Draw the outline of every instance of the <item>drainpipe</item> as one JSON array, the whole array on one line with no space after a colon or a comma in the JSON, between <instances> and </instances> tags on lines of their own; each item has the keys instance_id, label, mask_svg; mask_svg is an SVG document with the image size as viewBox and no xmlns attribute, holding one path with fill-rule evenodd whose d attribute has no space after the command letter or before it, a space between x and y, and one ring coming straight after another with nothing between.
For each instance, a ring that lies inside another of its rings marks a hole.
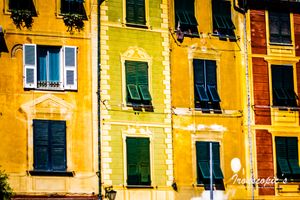
<instances>
[{"instance_id":1,"label":"drainpipe","mask_svg":"<svg viewBox=\"0 0 300 200\"><path fill-rule=\"evenodd\" d=\"M237 6L236 0L234 0L234 9L238 12L242 14L243 14L243 27L244 41L245 69L246 86L247 104L247 125L249 152L249 162L251 183L251 199L254 200L254 191L255 187L254 182L255 184L253 165L253 146L252 139L253 141L251 126L251 94L250 87L249 66L248 50L247 37L247 27L246 29L247 23L247 19L246 15L247 11L247 0L243 0L243 5L246 7L242 8L241 8Z\"/></svg>"},{"instance_id":2,"label":"drainpipe","mask_svg":"<svg viewBox=\"0 0 300 200\"><path fill-rule=\"evenodd\" d=\"M98 184L99 190L98 199L101 200L102 200L102 180L101 161L101 123L100 110L101 104L100 87L100 83L101 77L100 79L101 68L100 41L100 27L101 23L100 14L100 7L103 0L98 0L97 3L97 111L98 131Z\"/></svg>"}]
</instances>

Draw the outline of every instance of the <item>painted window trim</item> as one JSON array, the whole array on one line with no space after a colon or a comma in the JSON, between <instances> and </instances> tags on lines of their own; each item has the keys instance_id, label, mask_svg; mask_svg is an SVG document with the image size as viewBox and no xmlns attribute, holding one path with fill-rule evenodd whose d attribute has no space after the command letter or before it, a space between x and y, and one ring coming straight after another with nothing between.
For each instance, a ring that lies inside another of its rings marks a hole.
<instances>
[{"instance_id":1,"label":"painted window trim","mask_svg":"<svg viewBox=\"0 0 300 200\"><path fill-rule=\"evenodd\" d=\"M56 12L55 14L57 18L63 18L63 14L65 14L61 12L61 0L56 0L55 10ZM83 17L85 17L84 20L87 20L89 17L87 13L89 13L89 5L86 0L84 0L83 5L83 7L85 11L86 15ZM36 1L38 0L34 0Z\"/></svg>"},{"instance_id":2,"label":"painted window trim","mask_svg":"<svg viewBox=\"0 0 300 200\"><path fill-rule=\"evenodd\" d=\"M268 48L268 49L273 46L291 47L293 47L295 46L295 42L294 25L294 18L293 13L290 12L290 25L291 43L282 43L270 42L270 34L269 17L269 12L266 8L265 14L266 32L266 41Z\"/></svg>"},{"instance_id":3,"label":"painted window trim","mask_svg":"<svg viewBox=\"0 0 300 200\"><path fill-rule=\"evenodd\" d=\"M154 150L153 137L152 132L146 131L146 133L136 132L137 131L131 132L131 129L127 129L129 130L125 130L122 132L123 154L123 167L124 165L123 174L123 185L129 189L130 188L134 189L139 188L145 188L152 189L155 184L154 175L154 161L153 148ZM128 178L127 171L127 146L126 140L128 137L143 138L147 138L149 139L149 143L150 163L150 177L151 185L128 185L127 182L127 176Z\"/></svg>"},{"instance_id":4,"label":"painted window trim","mask_svg":"<svg viewBox=\"0 0 300 200\"><path fill-rule=\"evenodd\" d=\"M268 71L269 89L269 96L270 100L269 105L272 105L271 108L272 109L280 110L280 106L273 106L273 99L272 82L272 65L279 65L292 66L293 71L293 75L294 91L296 93L297 97L299 93L297 85L297 73L296 62L297 64L298 60L288 60L290 59L284 60L278 60L267 58L268 59L264 59L268 62ZM299 99L295 102L299 104ZM292 107L284 107L288 109Z\"/></svg>"}]
</instances>

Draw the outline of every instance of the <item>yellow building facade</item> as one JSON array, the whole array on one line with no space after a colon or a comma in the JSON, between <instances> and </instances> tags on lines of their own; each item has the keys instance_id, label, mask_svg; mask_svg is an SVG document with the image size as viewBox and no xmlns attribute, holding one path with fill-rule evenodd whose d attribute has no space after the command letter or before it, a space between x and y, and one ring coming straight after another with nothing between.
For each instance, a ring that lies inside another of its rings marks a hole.
<instances>
[{"instance_id":1,"label":"yellow building facade","mask_svg":"<svg viewBox=\"0 0 300 200\"><path fill-rule=\"evenodd\" d=\"M0 126L1 145L0 166L9 174L9 182L17 197L29 198L28 196L48 197L52 196L65 198L72 197L78 197L93 199L98 192L98 178L96 174L98 170L97 141L97 106L92 101L96 101L97 75L97 68L92 68L91 30L92 26L91 15L93 9L96 13L97 2L89 1L63 1L57 0L49 2L44 2L37 0L23 1L5 0L0 3L1 47L6 46L1 52L0 61L1 65L0 92L1 97L0 104L1 115ZM71 23L72 18L71 14L76 14L81 17L75 24Z\"/></svg>"},{"instance_id":2,"label":"yellow building facade","mask_svg":"<svg viewBox=\"0 0 300 200\"><path fill-rule=\"evenodd\" d=\"M214 199L228 199L232 198L241 199L251 196L250 188L237 180L246 180L248 176L249 166L246 159L248 144L247 146L246 122L244 114L244 105L246 105L245 65L244 58L243 15L234 9L234 1L210 1L199 0L195 1L170 1L170 7L169 20L170 24L171 74L173 147L174 151L174 180L179 190L175 194L176 199L209 198L210 158L212 154L214 190ZM210 142L213 146L210 154ZM237 165L240 170L234 170Z\"/></svg>"}]
</instances>

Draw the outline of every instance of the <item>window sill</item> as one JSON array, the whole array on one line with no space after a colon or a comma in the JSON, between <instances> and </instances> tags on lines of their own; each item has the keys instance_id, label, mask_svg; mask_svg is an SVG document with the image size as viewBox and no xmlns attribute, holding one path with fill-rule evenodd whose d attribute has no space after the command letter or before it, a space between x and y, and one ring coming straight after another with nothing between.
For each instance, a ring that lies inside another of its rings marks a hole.
<instances>
[{"instance_id":1,"label":"window sill","mask_svg":"<svg viewBox=\"0 0 300 200\"><path fill-rule=\"evenodd\" d=\"M286 46L291 47L294 45L291 43L282 43L270 42L269 44L272 46Z\"/></svg>"},{"instance_id":2,"label":"window sill","mask_svg":"<svg viewBox=\"0 0 300 200\"><path fill-rule=\"evenodd\" d=\"M149 29L150 28L146 25L140 24L126 23L127 28L128 27L139 28L145 29Z\"/></svg>"},{"instance_id":3,"label":"window sill","mask_svg":"<svg viewBox=\"0 0 300 200\"><path fill-rule=\"evenodd\" d=\"M153 189L154 187L153 186L143 185L127 185L126 187L129 189Z\"/></svg>"},{"instance_id":4,"label":"window sill","mask_svg":"<svg viewBox=\"0 0 300 200\"><path fill-rule=\"evenodd\" d=\"M280 111L299 111L300 109L300 107L296 107L286 106L272 106L272 108L277 110Z\"/></svg>"},{"instance_id":5,"label":"window sill","mask_svg":"<svg viewBox=\"0 0 300 200\"><path fill-rule=\"evenodd\" d=\"M135 111L142 111L140 112L144 111L149 112L154 112L154 107L152 105L138 104L134 105L130 103L127 103L126 108L131 108Z\"/></svg>"},{"instance_id":6,"label":"window sill","mask_svg":"<svg viewBox=\"0 0 300 200\"><path fill-rule=\"evenodd\" d=\"M44 171L32 170L30 171L26 171L32 176L52 176L67 177L74 177L75 173L74 171Z\"/></svg>"},{"instance_id":7,"label":"window sill","mask_svg":"<svg viewBox=\"0 0 300 200\"><path fill-rule=\"evenodd\" d=\"M207 109L199 108L195 108L195 111L201 112L203 114L223 114L223 111L222 110L214 109Z\"/></svg>"},{"instance_id":8,"label":"window sill","mask_svg":"<svg viewBox=\"0 0 300 200\"><path fill-rule=\"evenodd\" d=\"M227 41L228 38L230 42L235 42L239 39L234 35L223 35L216 33L212 33L212 36L217 37L221 40L226 41Z\"/></svg>"}]
</instances>

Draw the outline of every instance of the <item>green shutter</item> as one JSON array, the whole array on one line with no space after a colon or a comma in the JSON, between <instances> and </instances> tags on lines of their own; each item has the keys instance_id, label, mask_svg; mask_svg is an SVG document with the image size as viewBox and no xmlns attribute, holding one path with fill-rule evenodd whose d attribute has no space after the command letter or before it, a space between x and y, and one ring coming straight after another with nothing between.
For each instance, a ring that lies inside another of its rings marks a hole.
<instances>
[{"instance_id":1,"label":"green shutter","mask_svg":"<svg viewBox=\"0 0 300 200\"><path fill-rule=\"evenodd\" d=\"M138 85L148 85L148 66L147 62L135 62L136 64L136 72L137 80L136 80Z\"/></svg>"},{"instance_id":2,"label":"green shutter","mask_svg":"<svg viewBox=\"0 0 300 200\"><path fill-rule=\"evenodd\" d=\"M213 102L219 102L221 101L219 96L218 93L218 92L215 85L208 85L207 88L208 86L208 90L210 95Z\"/></svg>"},{"instance_id":3,"label":"green shutter","mask_svg":"<svg viewBox=\"0 0 300 200\"><path fill-rule=\"evenodd\" d=\"M126 75L126 85L131 84L135 84L137 83L136 70L136 62L132 61L125 61Z\"/></svg>"},{"instance_id":4,"label":"green shutter","mask_svg":"<svg viewBox=\"0 0 300 200\"><path fill-rule=\"evenodd\" d=\"M207 85L215 85L217 84L216 75L216 61L211 60L207 60L205 61L206 77L206 81Z\"/></svg>"},{"instance_id":5,"label":"green shutter","mask_svg":"<svg viewBox=\"0 0 300 200\"><path fill-rule=\"evenodd\" d=\"M201 161L199 163L198 161L198 166L199 168L203 178L205 179L209 179L210 177L210 171L209 162L205 162Z\"/></svg>"},{"instance_id":6,"label":"green shutter","mask_svg":"<svg viewBox=\"0 0 300 200\"><path fill-rule=\"evenodd\" d=\"M53 171L65 171L66 169L66 125L65 121L50 121L51 139L51 149L52 167Z\"/></svg>"},{"instance_id":7,"label":"green shutter","mask_svg":"<svg viewBox=\"0 0 300 200\"><path fill-rule=\"evenodd\" d=\"M150 101L152 100L151 95L150 93L147 85L139 85L139 90L141 94L142 98L142 100L146 101Z\"/></svg>"},{"instance_id":8,"label":"green shutter","mask_svg":"<svg viewBox=\"0 0 300 200\"><path fill-rule=\"evenodd\" d=\"M199 101L203 101L208 102L209 100L209 98L203 84L202 85L196 84L195 83L196 90L196 94L197 94L199 99L201 100Z\"/></svg>"},{"instance_id":9,"label":"green shutter","mask_svg":"<svg viewBox=\"0 0 300 200\"><path fill-rule=\"evenodd\" d=\"M194 84L205 84L204 69L204 60L196 59L193 60L194 77Z\"/></svg>"},{"instance_id":10,"label":"green shutter","mask_svg":"<svg viewBox=\"0 0 300 200\"><path fill-rule=\"evenodd\" d=\"M287 175L291 174L291 172L290 168L288 164L287 144L286 139L285 137L275 137L276 149L277 168L277 176L281 177L282 176L287 174Z\"/></svg>"},{"instance_id":11,"label":"green shutter","mask_svg":"<svg viewBox=\"0 0 300 200\"><path fill-rule=\"evenodd\" d=\"M126 0L126 21L129 23L135 23L135 1L133 0Z\"/></svg>"},{"instance_id":12,"label":"green shutter","mask_svg":"<svg viewBox=\"0 0 300 200\"><path fill-rule=\"evenodd\" d=\"M50 169L49 156L49 142L48 138L49 134L48 121L46 120L33 120L33 125L34 145L34 169L37 170L48 170Z\"/></svg>"},{"instance_id":13,"label":"green shutter","mask_svg":"<svg viewBox=\"0 0 300 200\"><path fill-rule=\"evenodd\" d=\"M213 142L212 145L213 161L213 175L215 179L222 179L224 178L220 165L220 146L218 142Z\"/></svg>"},{"instance_id":14,"label":"green shutter","mask_svg":"<svg viewBox=\"0 0 300 200\"><path fill-rule=\"evenodd\" d=\"M135 100L141 100L140 94L139 94L137 85L131 84L129 84L128 83L127 88L129 95L130 99Z\"/></svg>"},{"instance_id":15,"label":"green shutter","mask_svg":"<svg viewBox=\"0 0 300 200\"><path fill-rule=\"evenodd\" d=\"M150 156L149 143L149 139L147 138L141 138L129 137L126 139L127 159L127 184L130 185L149 185L151 184L150 175Z\"/></svg>"},{"instance_id":16,"label":"green shutter","mask_svg":"<svg viewBox=\"0 0 300 200\"><path fill-rule=\"evenodd\" d=\"M136 23L139 24L144 25L146 24L145 13L145 0L135 0L135 7L136 11L135 9L136 15Z\"/></svg>"}]
</instances>

